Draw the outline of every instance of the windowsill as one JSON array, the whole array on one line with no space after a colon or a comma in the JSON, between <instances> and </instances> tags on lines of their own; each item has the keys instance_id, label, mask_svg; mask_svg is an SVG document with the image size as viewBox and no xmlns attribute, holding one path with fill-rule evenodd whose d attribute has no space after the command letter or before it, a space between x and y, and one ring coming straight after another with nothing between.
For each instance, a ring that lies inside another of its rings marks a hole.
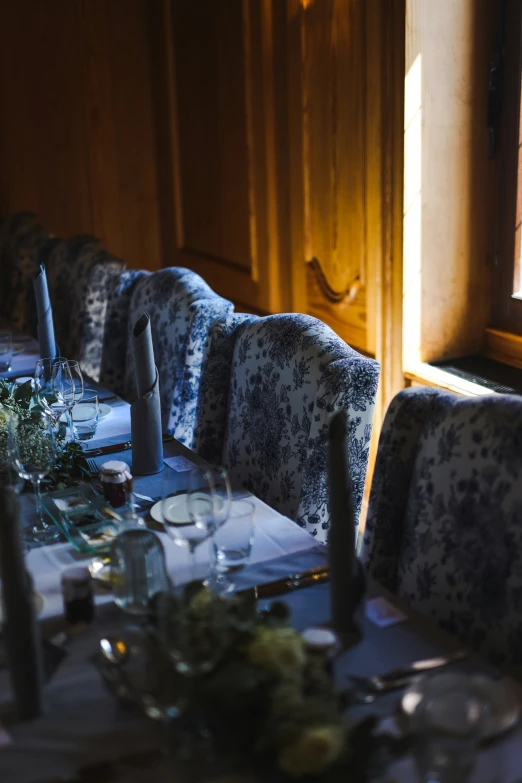
<instances>
[{"instance_id":1,"label":"windowsill","mask_svg":"<svg viewBox=\"0 0 522 783\"><path fill-rule=\"evenodd\" d=\"M477 383L468 381L442 369L425 363L420 363L404 370L404 377L414 386L427 386L439 388L458 394L465 396L480 396L495 393L488 388Z\"/></svg>"},{"instance_id":2,"label":"windowsill","mask_svg":"<svg viewBox=\"0 0 522 783\"><path fill-rule=\"evenodd\" d=\"M497 361L517 367L522 369L522 336L509 333L498 329L488 328L486 331L486 356Z\"/></svg>"}]
</instances>

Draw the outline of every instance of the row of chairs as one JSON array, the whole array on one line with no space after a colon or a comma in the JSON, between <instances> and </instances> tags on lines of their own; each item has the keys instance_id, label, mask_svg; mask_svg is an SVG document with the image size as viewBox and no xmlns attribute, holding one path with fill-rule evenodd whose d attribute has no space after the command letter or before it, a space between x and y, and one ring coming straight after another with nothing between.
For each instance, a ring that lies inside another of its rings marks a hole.
<instances>
[{"instance_id":1,"label":"row of chairs","mask_svg":"<svg viewBox=\"0 0 522 783\"><path fill-rule=\"evenodd\" d=\"M334 412L343 408L348 413L350 460L356 505L361 507L379 373L378 363L355 352L318 319L296 313L264 317L235 313L233 304L219 296L193 271L168 267L157 272L125 269L123 262L110 256L98 239L88 235L62 240L47 235L33 214L25 213L6 217L0 226L0 247L2 275L2 311L19 329L36 333L32 279L40 263L45 263L53 308L56 336L62 355L78 358L85 373L130 401L136 396L130 336L133 326L144 311L150 314L155 357L159 372L163 429L210 461L228 466L232 479L298 523L319 540L326 541L329 519L326 473L327 422Z\"/></svg>"},{"instance_id":2,"label":"row of chairs","mask_svg":"<svg viewBox=\"0 0 522 783\"><path fill-rule=\"evenodd\" d=\"M21 329L35 332L31 277L41 259L47 263L61 352L79 356L91 375L130 399L133 394L132 363L129 356L128 331L145 308L151 314L157 362L161 373L164 424L185 443L213 462L223 462L243 485L298 522L319 539L325 540L329 517L326 481L326 426L331 413L343 408L348 412L350 462L357 506L361 502L379 371L378 364L355 353L321 322L303 315L285 315L263 318L235 313L231 304L216 295L197 275L182 269L165 269L154 274L126 269L90 236L61 241L40 235L34 216L17 215L0 225L0 262L2 309ZM397 395L388 409L380 438L366 524L359 551L368 572L388 588L494 662L522 672L522 398L503 395L465 398L434 389L407 389Z\"/></svg>"}]
</instances>

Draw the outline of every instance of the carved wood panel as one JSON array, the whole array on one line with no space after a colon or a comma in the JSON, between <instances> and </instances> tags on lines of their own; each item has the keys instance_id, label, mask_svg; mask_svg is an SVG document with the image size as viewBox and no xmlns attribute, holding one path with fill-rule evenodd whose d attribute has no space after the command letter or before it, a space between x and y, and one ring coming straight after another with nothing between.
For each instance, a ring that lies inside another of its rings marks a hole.
<instances>
[{"instance_id":1,"label":"carved wood panel","mask_svg":"<svg viewBox=\"0 0 522 783\"><path fill-rule=\"evenodd\" d=\"M306 274L308 311L329 323L348 342L364 350L369 350L366 323L366 224L365 201L366 173L366 134L365 5L363 0L302 0L289 3L292 24L300 27L300 36L293 36L289 54L291 60L299 59L300 69L291 71L290 91L300 90L300 106L293 106L293 131L302 135L302 175L303 223L303 260L308 264ZM297 186L292 197L297 198Z\"/></svg>"},{"instance_id":2,"label":"carved wood panel","mask_svg":"<svg viewBox=\"0 0 522 783\"><path fill-rule=\"evenodd\" d=\"M246 308L263 312L282 310L290 289L283 284L287 269L280 262L285 242L288 208L284 206L279 184L283 171L286 178L286 106L281 107L281 94L274 92L275 62L285 64L285 6L276 0L200 0L161 0L161 8L156 0L151 8L151 46L162 51L157 59L155 76L162 81L166 100L156 103L156 121L160 152L170 167L172 181L162 180L163 203L169 203L171 216L176 216L174 231L164 227L164 241L171 247L168 262L195 268L219 292ZM168 210L163 210L162 224L168 221ZM162 40L157 39L160 27L165 31Z\"/></svg>"}]
</instances>

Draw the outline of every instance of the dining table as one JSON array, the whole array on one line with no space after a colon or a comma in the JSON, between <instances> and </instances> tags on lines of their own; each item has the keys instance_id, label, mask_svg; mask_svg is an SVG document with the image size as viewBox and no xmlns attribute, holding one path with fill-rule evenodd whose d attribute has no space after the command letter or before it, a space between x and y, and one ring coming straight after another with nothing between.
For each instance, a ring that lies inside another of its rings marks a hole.
<instances>
[{"instance_id":1,"label":"dining table","mask_svg":"<svg viewBox=\"0 0 522 783\"><path fill-rule=\"evenodd\" d=\"M133 709L125 709L109 691L93 659L102 637L127 621L125 614L114 602L110 591L97 587L95 620L75 633L65 625L60 581L62 572L70 566L91 561L89 556L79 554L68 541L32 548L25 557L36 591L42 599L38 618L41 635L61 651L61 656L45 686L45 709L41 718L19 723L12 719L12 691L0 641L0 783L43 783L73 781L88 783L155 781L168 783L247 783L264 779L256 769L246 766L230 768L218 757L210 763L200 760L187 761L173 753L165 754L162 726ZM297 576L328 565L328 550L295 523L240 488L234 488L234 498L249 497L255 507L255 536L249 564L233 576L237 590L260 586L278 579L285 587L283 599L291 611L292 625L299 630L328 625L330 616L329 586L327 581L303 587ZM463 647L460 642L370 579L361 639L336 657L335 676L338 688L348 688L350 675L371 676L433 656L445 656ZM99 423L95 438L82 444L87 451L124 443L125 448L110 455L109 459L123 459L132 467L132 449L127 448L130 437L130 405L101 384L91 383L111 410ZM475 774L494 758L498 776L489 783L516 783L522 780L522 727L518 724L479 751ZM378 697L372 704L353 703L347 710L354 721L371 714L377 717L379 730L401 735L405 727L400 718L403 690L399 689ZM186 490L190 466L202 464L198 456L173 438L164 440L164 470L174 471L180 491ZM190 580L190 559L187 551L158 530L165 552L169 575L177 586ZM521 685L472 653L465 659L449 665L447 670L488 676L505 684L520 697ZM403 783L417 783L414 760L408 755L392 763L383 779ZM134 491L153 500L161 495L162 474L134 478ZM13 382L18 375L30 375L38 355L33 341L26 341L27 350L16 355L18 371L9 373ZM198 577L205 577L210 555L208 541L196 549ZM23 525L31 525L35 514L33 497L24 493L21 497ZM375 602L390 609L391 622L380 623ZM104 453L91 457L98 467L108 458ZM261 607L266 607L275 597L258 599ZM141 517L144 525L150 522L146 506Z\"/></svg>"}]
</instances>

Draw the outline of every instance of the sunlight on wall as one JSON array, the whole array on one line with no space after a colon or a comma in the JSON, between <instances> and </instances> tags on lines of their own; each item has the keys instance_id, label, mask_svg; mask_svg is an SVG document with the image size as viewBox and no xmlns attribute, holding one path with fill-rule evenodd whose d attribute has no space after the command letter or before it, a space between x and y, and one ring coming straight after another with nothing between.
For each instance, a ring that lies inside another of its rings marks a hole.
<instances>
[{"instance_id":1,"label":"sunlight on wall","mask_svg":"<svg viewBox=\"0 0 522 783\"><path fill-rule=\"evenodd\" d=\"M419 52L405 77L404 173L404 228L403 269L403 353L405 365L410 365L420 361L421 345L421 253L422 231L421 225L422 207L422 91L421 55Z\"/></svg>"}]
</instances>

